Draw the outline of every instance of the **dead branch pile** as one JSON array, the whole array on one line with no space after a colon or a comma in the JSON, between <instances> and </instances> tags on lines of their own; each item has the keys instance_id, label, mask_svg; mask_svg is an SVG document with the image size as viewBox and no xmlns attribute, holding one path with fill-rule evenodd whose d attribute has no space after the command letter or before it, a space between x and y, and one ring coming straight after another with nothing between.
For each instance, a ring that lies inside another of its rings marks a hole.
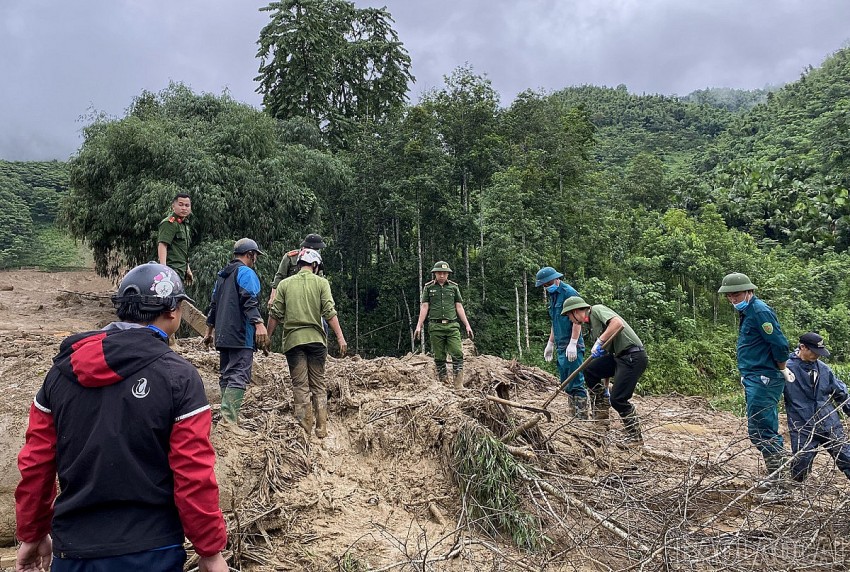
<instances>
[{"instance_id":1,"label":"dead branch pile","mask_svg":"<svg viewBox=\"0 0 850 572\"><path fill-rule=\"evenodd\" d=\"M484 394L507 391L511 399L534 405L542 403L555 386L555 379L545 372L489 356L469 356L465 363L469 389L460 395L434 381L433 360L421 355L370 360L329 358L327 371L331 409L331 435L323 442L305 437L290 415L291 390L284 357L274 354L255 363L255 380L244 405L244 436L216 430L214 437L220 457L220 480L232 538L232 565L243 570L301 569L384 570L517 569L554 570L846 570L850 513L843 476L826 466L796 491L793 503L765 504L753 489L759 470L740 421L729 414L711 412L702 399L639 400L647 443L644 448L622 448L620 426L604 434L592 423L570 418L565 398L552 402L553 422L522 431L508 447L498 440L535 414L486 401ZM490 497L472 494L473 481L487 476ZM212 365L211 357L184 351L203 371ZM477 453L479 465L462 464L464 450ZM514 505L497 503L500 488ZM500 463L510 470L500 473L494 467ZM710 426L726 423L723 432Z\"/></svg>"}]
</instances>

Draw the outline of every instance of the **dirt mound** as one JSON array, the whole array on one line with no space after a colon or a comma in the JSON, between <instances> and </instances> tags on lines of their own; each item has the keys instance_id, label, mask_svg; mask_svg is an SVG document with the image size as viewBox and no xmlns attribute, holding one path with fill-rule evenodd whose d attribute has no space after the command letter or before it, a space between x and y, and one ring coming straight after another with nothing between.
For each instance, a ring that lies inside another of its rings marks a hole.
<instances>
[{"instance_id":1,"label":"dirt mound","mask_svg":"<svg viewBox=\"0 0 850 572\"><path fill-rule=\"evenodd\" d=\"M559 397L551 404L552 422L541 422L505 444L500 440L536 414L519 409L508 409L485 398L496 392L532 406L543 402L554 389L555 379L545 372L491 356L468 355L465 366L468 390L459 393L435 381L433 360L421 355L367 360L354 357L328 360L330 420L327 439L306 438L291 414L291 389L285 357L257 355L253 380L243 405L243 434L216 427L212 435L218 456L217 469L230 536L228 552L232 568L244 570L613 570L636 569L705 570L799 569L843 569L848 549L847 482L821 454L813 476L789 504L764 504L752 490L760 467L741 418L711 409L703 398L674 396L637 399L646 443L643 448L622 448L622 426L616 419L610 432L570 417L566 398ZM15 456L22 443L27 410L64 333L45 331L0 331L0 388L3 392L0 450L0 501L3 506L0 534L10 541ZM105 317L95 288L65 288L96 294L56 302L51 315L75 331L93 328ZM199 368L212 403L218 403L218 353L202 349L197 338L182 339L175 349Z\"/></svg>"}]
</instances>

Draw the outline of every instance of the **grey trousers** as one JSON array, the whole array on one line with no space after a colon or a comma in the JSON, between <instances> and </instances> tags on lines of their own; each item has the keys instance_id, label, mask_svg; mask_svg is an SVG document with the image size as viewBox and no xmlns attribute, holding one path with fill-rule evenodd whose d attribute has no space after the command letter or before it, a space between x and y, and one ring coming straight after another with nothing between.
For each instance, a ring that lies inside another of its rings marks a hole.
<instances>
[{"instance_id":1,"label":"grey trousers","mask_svg":"<svg viewBox=\"0 0 850 572\"><path fill-rule=\"evenodd\" d=\"M252 373L253 358L254 350L251 348L219 348L220 356L220 386L222 391L227 388L241 389L245 390L250 382Z\"/></svg>"}]
</instances>

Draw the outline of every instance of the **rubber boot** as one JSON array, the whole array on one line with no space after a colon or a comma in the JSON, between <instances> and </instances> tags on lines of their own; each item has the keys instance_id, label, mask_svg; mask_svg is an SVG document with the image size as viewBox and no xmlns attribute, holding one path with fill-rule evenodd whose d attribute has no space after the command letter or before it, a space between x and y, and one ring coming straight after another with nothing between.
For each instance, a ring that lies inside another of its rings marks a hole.
<instances>
[{"instance_id":1,"label":"rubber boot","mask_svg":"<svg viewBox=\"0 0 850 572\"><path fill-rule=\"evenodd\" d=\"M600 427L604 431L608 431L610 428L610 399L605 395L604 388L600 388L600 391L591 391L590 394L592 402L593 414L593 419Z\"/></svg>"},{"instance_id":2,"label":"rubber boot","mask_svg":"<svg viewBox=\"0 0 850 572\"><path fill-rule=\"evenodd\" d=\"M327 405L327 399L313 397L312 403L316 421L315 434L318 438L323 439L327 436L327 420L328 416Z\"/></svg>"},{"instance_id":3,"label":"rubber boot","mask_svg":"<svg viewBox=\"0 0 850 572\"><path fill-rule=\"evenodd\" d=\"M766 477L757 483L756 490L765 491L762 496L762 500L768 502L775 502L787 500L793 496L792 485L789 478L789 470L785 462L787 459L783 453L763 453L767 473Z\"/></svg>"},{"instance_id":4,"label":"rubber boot","mask_svg":"<svg viewBox=\"0 0 850 572\"><path fill-rule=\"evenodd\" d=\"M453 381L455 390L460 390L464 389L464 375L463 370L459 370L454 373L454 377Z\"/></svg>"},{"instance_id":5,"label":"rubber boot","mask_svg":"<svg viewBox=\"0 0 850 572\"><path fill-rule=\"evenodd\" d=\"M244 397L245 390L241 389L228 387L224 389L222 396L221 407L222 421L234 425L238 425L238 418Z\"/></svg>"},{"instance_id":6,"label":"rubber boot","mask_svg":"<svg viewBox=\"0 0 850 572\"><path fill-rule=\"evenodd\" d=\"M642 433L640 425L640 420L634 407L633 406L627 415L622 417L626 434L626 442L634 443L642 446L643 442Z\"/></svg>"},{"instance_id":7,"label":"rubber boot","mask_svg":"<svg viewBox=\"0 0 850 572\"><path fill-rule=\"evenodd\" d=\"M309 436L313 429L314 418L312 405L309 403L297 403L293 405L293 414L296 420L301 426L307 434Z\"/></svg>"},{"instance_id":8,"label":"rubber boot","mask_svg":"<svg viewBox=\"0 0 850 572\"><path fill-rule=\"evenodd\" d=\"M572 399L575 413L575 417L580 420L588 420L588 398L579 396Z\"/></svg>"},{"instance_id":9,"label":"rubber boot","mask_svg":"<svg viewBox=\"0 0 850 572\"><path fill-rule=\"evenodd\" d=\"M759 492L766 492L770 490L778 479L779 477L779 470L783 461L782 456L774 454L761 452L765 462L766 474L767 475L757 481L754 489Z\"/></svg>"},{"instance_id":10,"label":"rubber boot","mask_svg":"<svg viewBox=\"0 0 850 572\"><path fill-rule=\"evenodd\" d=\"M448 385L448 376L445 363L441 363L436 365L437 378L438 382L442 385Z\"/></svg>"}]
</instances>

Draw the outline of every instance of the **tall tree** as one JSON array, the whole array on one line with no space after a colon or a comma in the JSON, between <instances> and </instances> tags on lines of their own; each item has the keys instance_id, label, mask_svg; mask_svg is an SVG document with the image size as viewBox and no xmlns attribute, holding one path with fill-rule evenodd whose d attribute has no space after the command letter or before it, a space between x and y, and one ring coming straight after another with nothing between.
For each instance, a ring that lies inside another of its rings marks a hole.
<instances>
[{"instance_id":1,"label":"tall tree","mask_svg":"<svg viewBox=\"0 0 850 572\"><path fill-rule=\"evenodd\" d=\"M258 56L261 62L257 79L265 108L274 118L285 119L298 116L310 117L318 124L335 147L344 146L356 123L369 120L379 121L401 108L405 101L409 82L414 79L410 71L410 58L392 25L392 17L385 8L356 9L353 2L342 0L284 0L271 3L260 10L270 12L272 20L260 31Z\"/></svg>"},{"instance_id":2,"label":"tall tree","mask_svg":"<svg viewBox=\"0 0 850 572\"><path fill-rule=\"evenodd\" d=\"M472 191L477 190L480 194L489 182L496 166L493 160L494 148L498 146L495 136L499 109L499 98L489 79L482 75L475 74L471 66L468 64L457 68L445 78L445 88L425 95L423 105L435 113L439 130L453 162L454 180L458 192L466 229L463 239L464 274L468 287L470 283L470 260L469 251L470 243L476 239L483 240L483 234L476 237L470 232L480 225L480 210L478 218L473 215Z\"/></svg>"},{"instance_id":3,"label":"tall tree","mask_svg":"<svg viewBox=\"0 0 850 572\"><path fill-rule=\"evenodd\" d=\"M155 252L157 227L176 192L187 192L193 197L193 243L192 266L197 269L199 292L203 299L221 263L200 243L229 243L244 235L255 239L274 256L309 230L319 227L322 209L318 195L331 195L350 183L346 164L326 152L283 142L279 122L250 106L235 102L227 96L197 95L178 83L158 94L146 92L137 98L123 119L98 121L84 129L85 140L78 154L71 162L71 189L63 209L64 220L75 237L82 238L92 247L97 271L103 275L116 276L124 267L150 260Z\"/></svg>"}]
</instances>

